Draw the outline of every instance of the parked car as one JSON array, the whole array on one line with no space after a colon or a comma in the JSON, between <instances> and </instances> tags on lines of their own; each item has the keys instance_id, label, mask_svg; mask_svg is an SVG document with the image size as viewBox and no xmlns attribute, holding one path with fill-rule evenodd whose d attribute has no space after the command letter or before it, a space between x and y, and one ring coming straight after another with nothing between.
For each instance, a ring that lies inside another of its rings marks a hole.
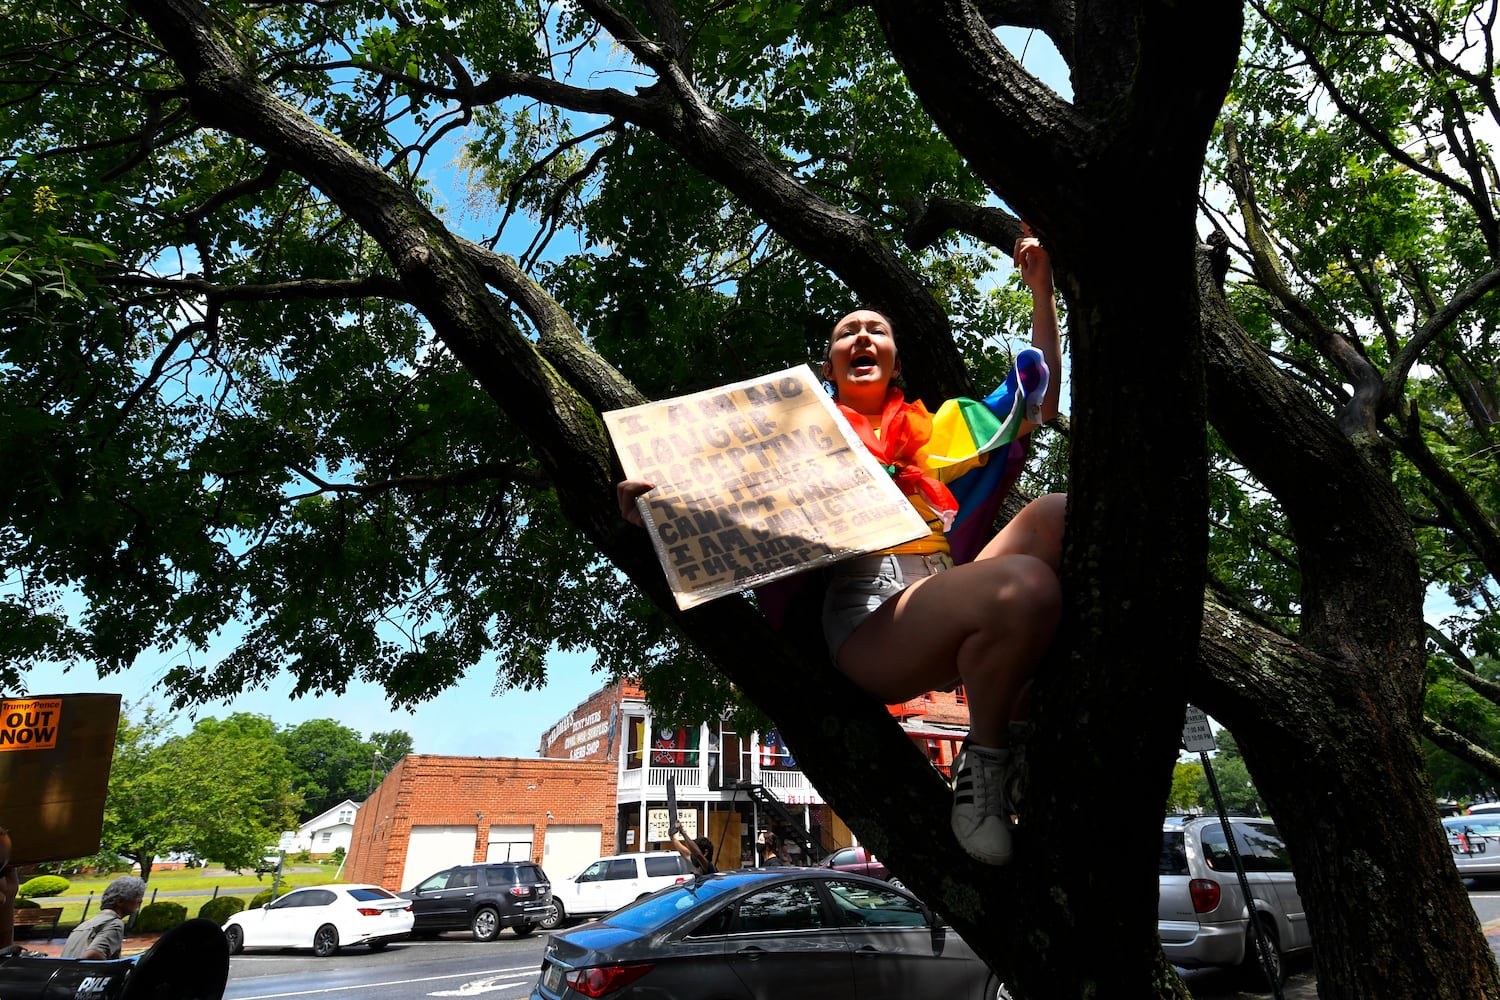
<instances>
[{"instance_id":1,"label":"parked car","mask_svg":"<svg viewBox=\"0 0 1500 1000\"><path fill-rule=\"evenodd\" d=\"M1455 863L1461 877L1485 881L1500 878L1500 814L1488 813L1443 818L1442 822Z\"/></svg>"},{"instance_id":2,"label":"parked car","mask_svg":"<svg viewBox=\"0 0 1500 1000\"><path fill-rule=\"evenodd\" d=\"M551 911L551 883L543 869L533 862L497 862L457 866L435 873L399 895L411 901L415 921L414 934L429 937L446 930L469 929L477 941L492 941L504 927L511 927L516 935L523 937L532 933Z\"/></svg>"},{"instance_id":3,"label":"parked car","mask_svg":"<svg viewBox=\"0 0 1500 1000\"><path fill-rule=\"evenodd\" d=\"M1159 934L1167 960L1180 967L1242 966L1252 981L1269 987L1255 944L1249 913L1231 858L1223 828L1219 818L1170 818L1164 824L1159 869ZM1232 818L1230 822L1256 907L1268 938L1271 975L1278 983L1285 978L1284 956L1311 949L1310 929L1285 844L1269 819Z\"/></svg>"},{"instance_id":4,"label":"parked car","mask_svg":"<svg viewBox=\"0 0 1500 1000\"><path fill-rule=\"evenodd\" d=\"M853 872L884 880L899 888L904 888L904 884L897 878L891 875L884 864L866 848L861 846L855 846L835 851L821 863L822 866L848 872Z\"/></svg>"},{"instance_id":5,"label":"parked car","mask_svg":"<svg viewBox=\"0 0 1500 1000\"><path fill-rule=\"evenodd\" d=\"M828 997L859 997L864 1000L972 1000L996 997L1000 987L985 963L923 903L887 883L861 875L824 868L775 868L719 873L672 885L594 922L553 934L544 953L541 974L531 993L532 1000L572 1000L616 994L667 998L774 997L778 1000L823 1000Z\"/></svg>"},{"instance_id":6,"label":"parked car","mask_svg":"<svg viewBox=\"0 0 1500 1000\"><path fill-rule=\"evenodd\" d=\"M568 919L604 915L664 887L688 880L694 873L691 862L676 850L619 855L601 858L587 865L574 876L559 880L552 888L552 910L540 923L544 929L552 930Z\"/></svg>"},{"instance_id":7,"label":"parked car","mask_svg":"<svg viewBox=\"0 0 1500 1000\"><path fill-rule=\"evenodd\" d=\"M329 957L348 945L367 945L373 952L384 948L389 942L408 938L414 926L411 904L379 886L363 884L332 884L297 889L258 908L241 911L230 916L223 928L231 955L248 948L311 948L317 957Z\"/></svg>"}]
</instances>

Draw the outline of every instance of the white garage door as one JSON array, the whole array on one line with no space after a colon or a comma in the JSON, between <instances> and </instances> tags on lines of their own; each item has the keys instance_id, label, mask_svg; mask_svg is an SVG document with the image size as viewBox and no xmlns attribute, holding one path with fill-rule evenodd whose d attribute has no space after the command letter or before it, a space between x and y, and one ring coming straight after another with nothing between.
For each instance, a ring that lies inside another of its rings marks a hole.
<instances>
[{"instance_id":1,"label":"white garage door","mask_svg":"<svg viewBox=\"0 0 1500 1000\"><path fill-rule=\"evenodd\" d=\"M519 861L530 861L534 858L532 852L533 840L533 827L529 825L518 825L514 826L492 825L489 829L488 845L486 860L492 862Z\"/></svg>"},{"instance_id":2,"label":"white garage door","mask_svg":"<svg viewBox=\"0 0 1500 1000\"><path fill-rule=\"evenodd\" d=\"M601 855L602 829L600 825L549 825L545 831L543 867L550 879L555 881L573 876Z\"/></svg>"},{"instance_id":3,"label":"white garage door","mask_svg":"<svg viewBox=\"0 0 1500 1000\"><path fill-rule=\"evenodd\" d=\"M474 862L476 826L414 826L411 831L401 884L402 889L410 889L420 880L443 869L459 864L470 864Z\"/></svg>"}]
</instances>

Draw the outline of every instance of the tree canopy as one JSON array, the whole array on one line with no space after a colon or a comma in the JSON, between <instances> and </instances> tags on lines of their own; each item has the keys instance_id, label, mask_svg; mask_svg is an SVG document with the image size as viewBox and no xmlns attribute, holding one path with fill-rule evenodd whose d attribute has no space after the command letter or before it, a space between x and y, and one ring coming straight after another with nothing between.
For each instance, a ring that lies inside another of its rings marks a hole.
<instances>
[{"instance_id":1,"label":"tree canopy","mask_svg":"<svg viewBox=\"0 0 1500 1000\"><path fill-rule=\"evenodd\" d=\"M403 731L375 733L365 740L354 730L331 719L313 719L296 725L279 728L274 735L294 770L293 786L301 797L299 816L304 822L348 799L361 803L395 763L412 750L412 738Z\"/></svg>"},{"instance_id":2,"label":"tree canopy","mask_svg":"<svg viewBox=\"0 0 1500 1000\"><path fill-rule=\"evenodd\" d=\"M225 719L202 719L185 735L170 734L171 720L147 708L134 721L122 713L106 801L100 848L105 852L139 863L142 878L149 880L155 858L178 852L236 869L256 867L282 830L295 821L298 797L292 790L293 769L274 737L274 724L262 716L238 713Z\"/></svg>"},{"instance_id":3,"label":"tree canopy","mask_svg":"<svg viewBox=\"0 0 1500 1000\"><path fill-rule=\"evenodd\" d=\"M1229 725L1291 849L1310 914L1323 996L1500 997L1500 982L1437 827L1419 736L1485 763L1477 732L1423 718L1430 641L1452 665L1496 650L1495 301L1500 245L1495 208L1493 2L1165 3L972 2L470 4L467 0L87 4L46 0L18 12L2 53L0 454L6 466L0 628L6 686L41 658L121 669L146 650L234 643L222 660L178 659L163 684L182 705L222 697L289 672L302 694L371 679L409 706L480 663L498 663L500 686L542 684L548 649L593 649L603 669L638 676L668 716L707 718L742 696L772 717L823 794L915 890L943 911L1020 995L1184 996L1156 941L1152 871L1186 697ZM1050 249L1068 312L1072 419L1039 435L1035 485L1069 489L1065 624L1035 691L1028 806L1015 870L971 865L943 833L947 790L886 714L830 669L806 634L772 635L745 601L676 612L647 543L618 519L600 411L819 358L827 325L856 300L881 304L895 321L912 394L934 400L993 378L1018 327L1015 290L995 275L1024 216ZM1099 809L1118 821L1115 853L1081 861L1068 834ZM1026 70L1032 36L1052 41L1071 75L1068 99ZM1429 631L1421 607L1427 588L1444 589L1465 613Z\"/></svg>"}]
</instances>

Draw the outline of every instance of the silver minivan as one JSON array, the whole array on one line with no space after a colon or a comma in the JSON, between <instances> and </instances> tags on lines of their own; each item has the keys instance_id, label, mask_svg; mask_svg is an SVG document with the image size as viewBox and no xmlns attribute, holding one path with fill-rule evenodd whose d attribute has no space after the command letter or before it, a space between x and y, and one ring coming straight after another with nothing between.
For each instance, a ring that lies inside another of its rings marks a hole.
<instances>
[{"instance_id":1,"label":"silver minivan","mask_svg":"<svg viewBox=\"0 0 1500 1000\"><path fill-rule=\"evenodd\" d=\"M1248 913L1220 819L1185 817L1165 820L1159 868L1159 934L1167 960L1180 967L1241 966L1258 985L1268 987L1255 946ZM1283 956L1311 949L1309 927L1285 845L1270 820L1259 818L1230 818L1231 825L1262 926L1269 939L1272 972L1278 982L1285 978Z\"/></svg>"}]
</instances>

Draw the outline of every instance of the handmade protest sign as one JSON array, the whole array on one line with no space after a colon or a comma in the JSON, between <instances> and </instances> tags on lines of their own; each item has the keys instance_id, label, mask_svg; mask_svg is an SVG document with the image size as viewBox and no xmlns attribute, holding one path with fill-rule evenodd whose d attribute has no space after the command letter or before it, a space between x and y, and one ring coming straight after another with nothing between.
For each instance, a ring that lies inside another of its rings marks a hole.
<instances>
[{"instance_id":1,"label":"handmade protest sign","mask_svg":"<svg viewBox=\"0 0 1500 1000\"><path fill-rule=\"evenodd\" d=\"M656 488L637 501L680 609L856 555L876 551L927 535L928 526L849 427L805 366L701 392L603 414L627 478L655 483Z\"/></svg>"},{"instance_id":2,"label":"handmade protest sign","mask_svg":"<svg viewBox=\"0 0 1500 1000\"><path fill-rule=\"evenodd\" d=\"M77 858L97 854L119 718L121 697L116 694L63 694L0 700L0 815L9 829L13 845L12 863L29 863Z\"/></svg>"}]
</instances>

